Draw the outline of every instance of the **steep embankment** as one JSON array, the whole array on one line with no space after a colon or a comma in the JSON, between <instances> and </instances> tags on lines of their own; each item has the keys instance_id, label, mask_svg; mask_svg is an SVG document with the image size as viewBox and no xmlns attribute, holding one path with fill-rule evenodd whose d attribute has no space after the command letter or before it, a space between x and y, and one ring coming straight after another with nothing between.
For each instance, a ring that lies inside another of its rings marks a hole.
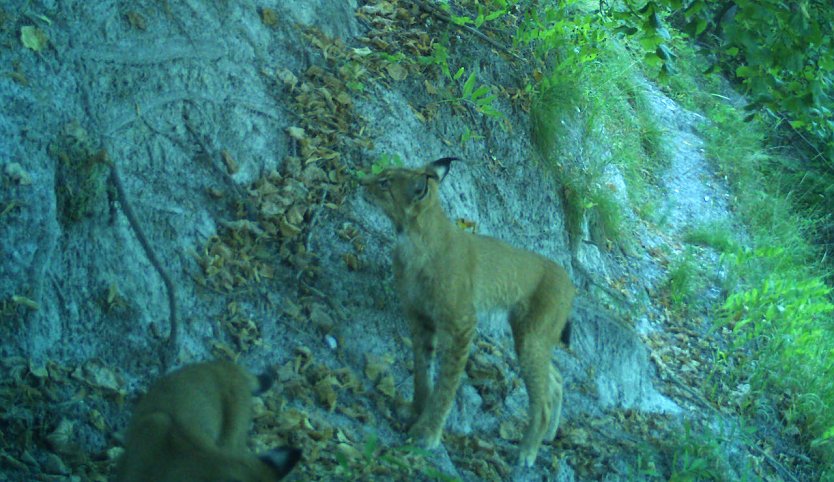
<instances>
[{"instance_id":1,"label":"steep embankment","mask_svg":"<svg viewBox=\"0 0 834 482\"><path fill-rule=\"evenodd\" d=\"M665 308L660 288L680 250L685 228L728 216L725 189L709 172L693 132L694 118L647 85L673 156L656 192L669 223L643 221L628 207L628 188L615 167L607 170L635 239L624 253L590 244L587 231L574 254L565 229L563 200L549 174L543 173L530 142L529 97L522 87L527 65L412 2L309 1L257 5L247 2L154 2L128 7L115 2L44 2L4 8L0 20L1 59L15 71L0 79L3 191L0 195L2 259L2 367L0 463L8 480L104 480L111 471L132 400L166 367L172 289L179 322L175 365L217 356L233 358L252 369L277 366L280 384L257 405L255 448L291 443L306 450L296 479L398 479L459 477L465 480L608 480L670 475L673 456L697 446L698 439L680 441L681 424L734 426L731 418L709 413L699 395L713 353L704 315L677 316ZM390 282L391 225L356 194L355 173L398 163L414 165L452 153L467 160L454 167L442 189L444 207L464 226L541 253L566 266L582 289L576 303L571 348L553 354L566 379L564 423L556 443L543 447L536 467L526 472L512 468L527 401L502 314L485 317L440 450L428 453L408 447L403 432L411 388L410 343ZM726 444L733 475L775 473L765 449L732 440ZM437 45L448 34L449 66L466 68L459 81L442 76ZM130 203L158 263L153 263L124 212ZM23 26L35 26L47 39L24 47L19 38ZM487 104L472 101L473 90L483 86L497 98ZM125 193L117 192L107 159L117 166ZM717 268L717 256L703 250L697 261ZM474 74L468 98L464 81Z\"/></svg>"}]
</instances>

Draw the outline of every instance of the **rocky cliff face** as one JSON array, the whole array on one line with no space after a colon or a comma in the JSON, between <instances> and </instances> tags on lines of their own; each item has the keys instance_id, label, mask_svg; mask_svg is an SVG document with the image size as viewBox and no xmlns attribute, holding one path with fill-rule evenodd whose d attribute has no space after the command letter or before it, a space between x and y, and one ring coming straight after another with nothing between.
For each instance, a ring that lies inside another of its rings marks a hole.
<instances>
[{"instance_id":1,"label":"rocky cliff face","mask_svg":"<svg viewBox=\"0 0 834 482\"><path fill-rule=\"evenodd\" d=\"M521 87L513 60L411 2L302 1L262 2L29 2L3 7L0 59L16 73L0 78L0 169L4 173L0 204L3 398L2 466L8 480L102 480L109 474L134 396L170 365L228 356L251 368L278 367L280 386L259 404L254 436L258 449L286 441L306 449L297 479L349 477L389 479L455 477L467 480L565 480L627 477L648 419L669 421L693 408L658 392L656 370L644 340L663 329L647 291L656 288L664 267L646 253L666 240L635 220L635 237L643 244L626 255L583 242L572 252L565 228L562 200L552 178L534 161L524 100L512 99ZM441 189L445 210L471 229L541 253L566 267L581 290L574 310L571 348L552 354L566 377L565 423L556 442L543 448L536 467L523 473L512 467L527 404L503 313L486 315L440 451L426 453L404 448L405 401L411 394L410 343L391 285L390 254L394 233L387 221L357 194L356 173L394 164L415 165L451 154L460 158ZM439 73L421 64L386 60L395 46L409 56L428 55L442 32L449 32L450 47L482 85L492 86L500 116L488 117L463 103L441 102ZM37 51L20 44L20 28L35 25L49 40ZM158 263L155 267L125 213L129 203ZM170 346L171 305L164 275L171 279L179 335ZM594 287L613 279L627 280L619 289L627 304ZM122 181L124 198L113 183L113 165Z\"/></svg>"}]
</instances>

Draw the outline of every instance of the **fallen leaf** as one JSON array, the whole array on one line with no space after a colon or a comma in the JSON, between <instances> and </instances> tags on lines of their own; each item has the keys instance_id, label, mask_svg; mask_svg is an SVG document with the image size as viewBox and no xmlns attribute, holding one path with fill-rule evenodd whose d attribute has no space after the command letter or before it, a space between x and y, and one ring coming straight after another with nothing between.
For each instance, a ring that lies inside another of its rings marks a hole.
<instances>
[{"instance_id":1,"label":"fallen leaf","mask_svg":"<svg viewBox=\"0 0 834 482\"><path fill-rule=\"evenodd\" d=\"M326 332L331 331L335 323L332 316L329 313L325 306L317 303L311 307L310 318L311 322L317 327Z\"/></svg>"},{"instance_id":2,"label":"fallen leaf","mask_svg":"<svg viewBox=\"0 0 834 482\"><path fill-rule=\"evenodd\" d=\"M24 296L14 295L12 297L12 302L16 304L22 305L33 310L39 310L39 304L35 301L31 299Z\"/></svg>"},{"instance_id":3,"label":"fallen leaf","mask_svg":"<svg viewBox=\"0 0 834 482\"><path fill-rule=\"evenodd\" d=\"M287 128L288 134L293 138L299 141L303 141L306 137L306 133L304 129L296 126L292 126Z\"/></svg>"},{"instance_id":4,"label":"fallen leaf","mask_svg":"<svg viewBox=\"0 0 834 482\"><path fill-rule=\"evenodd\" d=\"M331 374L316 383L314 390L321 404L331 412L335 409L337 398L337 394L334 388L334 385L338 385L338 381Z\"/></svg>"},{"instance_id":5,"label":"fallen leaf","mask_svg":"<svg viewBox=\"0 0 834 482\"><path fill-rule=\"evenodd\" d=\"M392 398L396 396L396 390L393 375L387 374L381 379L377 385L377 389L382 393Z\"/></svg>"},{"instance_id":6,"label":"fallen leaf","mask_svg":"<svg viewBox=\"0 0 834 482\"><path fill-rule=\"evenodd\" d=\"M401 64L392 63L385 66L388 74L393 80L397 81L401 81L407 78L408 72Z\"/></svg>"},{"instance_id":7,"label":"fallen leaf","mask_svg":"<svg viewBox=\"0 0 834 482\"><path fill-rule=\"evenodd\" d=\"M227 171L232 175L238 172L239 168L237 163L231 155L227 150L222 150L221 155L227 168Z\"/></svg>"},{"instance_id":8,"label":"fallen leaf","mask_svg":"<svg viewBox=\"0 0 834 482\"><path fill-rule=\"evenodd\" d=\"M30 185L32 182L31 178L29 175L22 167L19 163L12 162L7 164L4 169L5 174L13 181L21 185Z\"/></svg>"},{"instance_id":9,"label":"fallen leaf","mask_svg":"<svg viewBox=\"0 0 834 482\"><path fill-rule=\"evenodd\" d=\"M21 29L20 38L23 45L28 48L36 52L39 52L45 48L48 42L48 37L43 31L33 26L23 26Z\"/></svg>"},{"instance_id":10,"label":"fallen leaf","mask_svg":"<svg viewBox=\"0 0 834 482\"><path fill-rule=\"evenodd\" d=\"M518 424L515 420L507 420L500 424L499 429L499 434L502 439L510 441L516 441L521 439L521 430Z\"/></svg>"},{"instance_id":11,"label":"fallen leaf","mask_svg":"<svg viewBox=\"0 0 834 482\"><path fill-rule=\"evenodd\" d=\"M47 440L52 448L59 453L69 453L72 451L74 444L74 431L75 423L67 419L62 419L54 431L46 436Z\"/></svg>"}]
</instances>

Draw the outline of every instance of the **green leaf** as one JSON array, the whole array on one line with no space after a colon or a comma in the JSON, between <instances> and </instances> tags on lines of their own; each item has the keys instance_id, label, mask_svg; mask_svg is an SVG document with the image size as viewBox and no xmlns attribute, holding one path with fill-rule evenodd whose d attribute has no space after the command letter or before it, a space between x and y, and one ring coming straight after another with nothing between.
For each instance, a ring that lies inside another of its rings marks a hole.
<instances>
[{"instance_id":1,"label":"green leaf","mask_svg":"<svg viewBox=\"0 0 834 482\"><path fill-rule=\"evenodd\" d=\"M466 68L462 67L458 69L453 78L456 80L460 79L464 73L465 69Z\"/></svg>"},{"instance_id":2,"label":"green leaf","mask_svg":"<svg viewBox=\"0 0 834 482\"><path fill-rule=\"evenodd\" d=\"M476 79L475 72L472 72L467 79L463 86L462 91L462 98L470 98L474 88Z\"/></svg>"},{"instance_id":3,"label":"green leaf","mask_svg":"<svg viewBox=\"0 0 834 482\"><path fill-rule=\"evenodd\" d=\"M753 69L748 66L744 65L740 66L736 69L736 76L743 78L746 78L751 77L754 72Z\"/></svg>"},{"instance_id":4,"label":"green leaf","mask_svg":"<svg viewBox=\"0 0 834 482\"><path fill-rule=\"evenodd\" d=\"M717 63L712 63L709 68L704 71L704 74L707 75L720 72L720 68L719 68Z\"/></svg>"},{"instance_id":5,"label":"green leaf","mask_svg":"<svg viewBox=\"0 0 834 482\"><path fill-rule=\"evenodd\" d=\"M649 66L654 68L658 68L662 67L663 63L662 59L661 59L654 53L649 53L644 56L644 62Z\"/></svg>"},{"instance_id":6,"label":"green leaf","mask_svg":"<svg viewBox=\"0 0 834 482\"><path fill-rule=\"evenodd\" d=\"M663 41L661 37L655 36L647 36L640 39L639 42L645 51L654 51Z\"/></svg>"},{"instance_id":7,"label":"green leaf","mask_svg":"<svg viewBox=\"0 0 834 482\"><path fill-rule=\"evenodd\" d=\"M500 17L506 13L506 10L501 9L493 12L486 16L485 19L486 21L490 21L494 20L499 17Z\"/></svg>"},{"instance_id":8,"label":"green leaf","mask_svg":"<svg viewBox=\"0 0 834 482\"><path fill-rule=\"evenodd\" d=\"M479 14L476 18L474 22L474 26L477 28L484 24L485 18L483 14Z\"/></svg>"},{"instance_id":9,"label":"green leaf","mask_svg":"<svg viewBox=\"0 0 834 482\"><path fill-rule=\"evenodd\" d=\"M698 19L695 30L695 35L697 36L704 32L708 25L706 19Z\"/></svg>"},{"instance_id":10,"label":"green leaf","mask_svg":"<svg viewBox=\"0 0 834 482\"><path fill-rule=\"evenodd\" d=\"M43 31L33 26L24 26L21 28L20 39L24 46L36 52L42 51L48 45L48 37Z\"/></svg>"},{"instance_id":11,"label":"green leaf","mask_svg":"<svg viewBox=\"0 0 834 482\"><path fill-rule=\"evenodd\" d=\"M632 36L636 34L639 30L635 27L633 26L629 26L623 25L614 29L615 32L624 34L628 36Z\"/></svg>"},{"instance_id":12,"label":"green leaf","mask_svg":"<svg viewBox=\"0 0 834 482\"><path fill-rule=\"evenodd\" d=\"M473 92L470 98L474 101L490 92L490 88L485 85L480 87Z\"/></svg>"},{"instance_id":13,"label":"green leaf","mask_svg":"<svg viewBox=\"0 0 834 482\"><path fill-rule=\"evenodd\" d=\"M464 26L468 24L473 22L474 21L470 18L466 16L459 16L453 15L452 14L451 19L453 23L460 26Z\"/></svg>"}]
</instances>

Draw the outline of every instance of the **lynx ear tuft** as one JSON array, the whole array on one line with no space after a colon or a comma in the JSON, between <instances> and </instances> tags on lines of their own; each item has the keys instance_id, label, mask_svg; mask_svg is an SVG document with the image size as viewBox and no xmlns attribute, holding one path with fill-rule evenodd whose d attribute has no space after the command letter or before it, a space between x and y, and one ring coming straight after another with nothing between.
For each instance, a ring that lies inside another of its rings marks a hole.
<instances>
[{"instance_id":1,"label":"lynx ear tuft","mask_svg":"<svg viewBox=\"0 0 834 482\"><path fill-rule=\"evenodd\" d=\"M265 392L271 388L275 381L276 376L273 370L269 369L264 372L258 375L257 376L257 387L253 391L253 395L259 395Z\"/></svg>"},{"instance_id":2,"label":"lynx ear tuft","mask_svg":"<svg viewBox=\"0 0 834 482\"><path fill-rule=\"evenodd\" d=\"M427 165L426 169L429 174L437 178L438 182L442 182L442 181L448 172L450 168L451 162L455 160L460 160L456 157L446 157L437 160Z\"/></svg>"}]
</instances>

